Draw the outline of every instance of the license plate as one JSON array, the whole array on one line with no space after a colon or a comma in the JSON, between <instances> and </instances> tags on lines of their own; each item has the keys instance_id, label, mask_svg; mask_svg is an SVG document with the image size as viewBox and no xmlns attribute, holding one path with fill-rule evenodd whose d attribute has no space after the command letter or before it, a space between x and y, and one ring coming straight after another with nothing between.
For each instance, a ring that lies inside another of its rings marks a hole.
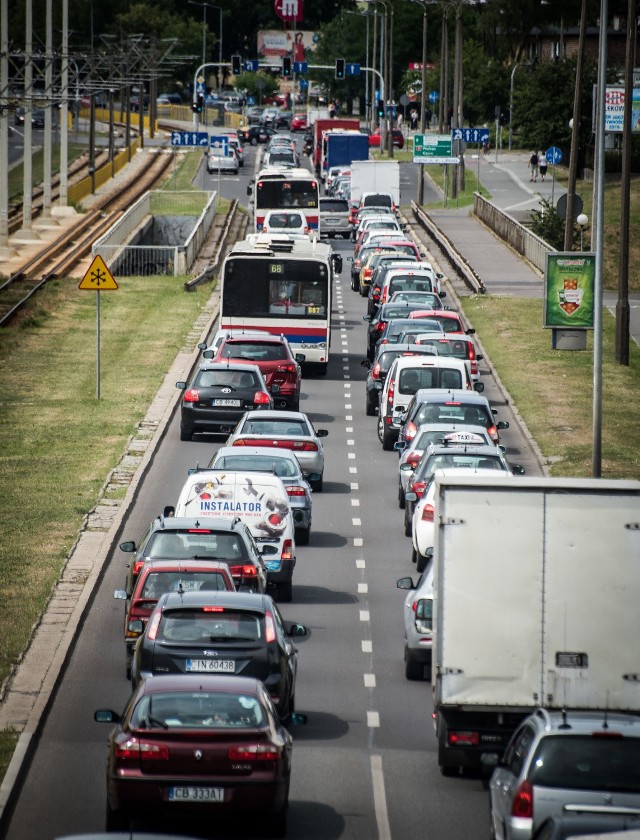
<instances>
[{"instance_id":1,"label":"license plate","mask_svg":"<svg viewBox=\"0 0 640 840\"><path fill-rule=\"evenodd\" d=\"M231 660L203 659L186 659L186 672L215 672L234 673L235 669L235 662Z\"/></svg>"},{"instance_id":2,"label":"license plate","mask_svg":"<svg viewBox=\"0 0 640 840\"><path fill-rule=\"evenodd\" d=\"M196 787L171 787L169 790L169 801L176 802L200 802L207 803L224 801L224 788Z\"/></svg>"},{"instance_id":3,"label":"license plate","mask_svg":"<svg viewBox=\"0 0 640 840\"><path fill-rule=\"evenodd\" d=\"M212 399L212 406L225 407L241 407L241 400L237 399Z\"/></svg>"}]
</instances>

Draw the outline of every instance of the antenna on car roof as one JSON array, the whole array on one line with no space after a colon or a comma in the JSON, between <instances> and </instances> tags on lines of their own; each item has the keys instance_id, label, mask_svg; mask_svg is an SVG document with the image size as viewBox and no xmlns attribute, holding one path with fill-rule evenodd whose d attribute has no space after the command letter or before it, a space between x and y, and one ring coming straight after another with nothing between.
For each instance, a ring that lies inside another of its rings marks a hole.
<instances>
[{"instance_id":1,"label":"antenna on car roof","mask_svg":"<svg viewBox=\"0 0 640 840\"><path fill-rule=\"evenodd\" d=\"M561 709L562 720L562 724L558 728L562 730L571 729L571 727L567 721L567 712L566 708Z\"/></svg>"}]
</instances>

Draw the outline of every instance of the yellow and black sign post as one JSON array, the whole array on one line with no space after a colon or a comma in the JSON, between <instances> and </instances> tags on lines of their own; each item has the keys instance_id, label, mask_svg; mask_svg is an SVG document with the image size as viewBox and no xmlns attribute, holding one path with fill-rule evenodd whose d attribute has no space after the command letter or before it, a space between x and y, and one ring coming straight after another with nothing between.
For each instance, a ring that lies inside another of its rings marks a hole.
<instances>
[{"instance_id":1,"label":"yellow and black sign post","mask_svg":"<svg viewBox=\"0 0 640 840\"><path fill-rule=\"evenodd\" d=\"M118 290L118 285L101 256L96 255L78 287L81 290L95 290L97 294L96 297L96 323L97 327L96 344L96 394L98 401L100 398L100 291Z\"/></svg>"}]
</instances>

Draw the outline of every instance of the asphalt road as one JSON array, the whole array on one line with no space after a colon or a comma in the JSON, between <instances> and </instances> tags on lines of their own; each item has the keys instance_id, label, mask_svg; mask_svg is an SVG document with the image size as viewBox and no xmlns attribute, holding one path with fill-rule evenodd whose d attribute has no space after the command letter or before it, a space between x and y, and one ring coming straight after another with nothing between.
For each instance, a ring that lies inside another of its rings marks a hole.
<instances>
[{"instance_id":1,"label":"asphalt road","mask_svg":"<svg viewBox=\"0 0 640 840\"><path fill-rule=\"evenodd\" d=\"M307 726L294 731L295 742L289 830L291 840L387 840L415 835L470 840L488 835L488 796L479 777L442 778L438 770L429 683L408 682L404 676L402 615L404 595L394 584L399 577L415 572L410 560L410 540L403 535L402 513L397 506L397 454L383 451L376 436L376 418L366 417L364 407L365 301L349 289L349 269L345 259L345 270L335 287L331 360L327 378L305 379L301 404L318 428L327 428L324 493L315 495L311 545L298 548L293 603L281 606L286 621L302 621L310 628L308 637L300 640L296 708L309 716ZM122 709L130 691L124 668L123 604L113 599L113 590L123 587L128 556L114 549L64 673L7 829L7 840L51 840L64 834L101 830L104 826L106 741L109 729L92 721L95 708ZM174 417L117 541L140 538L151 519L176 498L189 466L207 462L221 441L211 437L188 443L179 441L178 418ZM529 474L537 473L536 457L493 381L485 374L486 393L513 426L503 435L510 460L524 464ZM239 179L223 177L225 195L246 200L246 184L253 169L253 149ZM246 838L256 836L237 827L216 826L216 837ZM402 175L408 190L415 188L412 167ZM348 255L351 243L337 240L334 247ZM191 826L178 826L180 833L189 833Z\"/></svg>"}]
</instances>

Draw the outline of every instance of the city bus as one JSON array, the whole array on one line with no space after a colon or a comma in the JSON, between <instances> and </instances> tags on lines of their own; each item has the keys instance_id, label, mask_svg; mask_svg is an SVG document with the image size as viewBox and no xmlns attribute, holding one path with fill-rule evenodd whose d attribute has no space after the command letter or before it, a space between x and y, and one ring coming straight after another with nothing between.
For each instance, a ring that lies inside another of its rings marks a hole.
<instances>
[{"instance_id":1,"label":"city bus","mask_svg":"<svg viewBox=\"0 0 640 840\"><path fill-rule=\"evenodd\" d=\"M333 274L342 272L342 257L332 252L331 246L318 240L293 239L280 234L254 234L235 244L223 262L221 281L221 329L248 330L262 329L277 335L284 335L291 345L292 350L305 356L304 365L312 372L326 375L330 344L330 325Z\"/></svg>"},{"instance_id":2,"label":"city bus","mask_svg":"<svg viewBox=\"0 0 640 840\"><path fill-rule=\"evenodd\" d=\"M319 183L316 177L305 168L278 168L274 167L261 170L254 181L248 188L247 192L253 199L254 230L260 233L267 212L271 210L280 210L294 208L302 210L305 214L310 231L319 231Z\"/></svg>"}]
</instances>

